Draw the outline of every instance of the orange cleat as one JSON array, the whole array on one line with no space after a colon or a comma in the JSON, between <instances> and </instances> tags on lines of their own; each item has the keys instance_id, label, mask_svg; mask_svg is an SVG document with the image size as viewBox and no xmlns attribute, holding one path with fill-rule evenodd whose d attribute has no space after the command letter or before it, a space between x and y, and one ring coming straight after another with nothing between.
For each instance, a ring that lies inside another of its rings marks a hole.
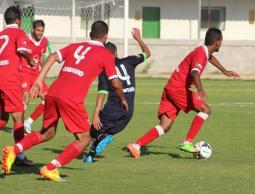
<instances>
[{"instance_id":1,"label":"orange cleat","mask_svg":"<svg viewBox=\"0 0 255 194\"><path fill-rule=\"evenodd\" d=\"M137 144L130 144L132 143L128 144L127 148L131 155L132 156L137 159L140 158L140 146Z\"/></svg>"},{"instance_id":2,"label":"orange cleat","mask_svg":"<svg viewBox=\"0 0 255 194\"><path fill-rule=\"evenodd\" d=\"M15 160L16 156L15 152L14 151L14 147L12 146L6 146L3 148L3 152L2 167L2 171L5 175L10 174L11 168Z\"/></svg>"},{"instance_id":3,"label":"orange cleat","mask_svg":"<svg viewBox=\"0 0 255 194\"><path fill-rule=\"evenodd\" d=\"M62 182L66 180L62 178L61 178L59 174L59 172L57 168L53 170L49 170L48 171L47 166L43 166L40 170L40 175L46 179L53 181Z\"/></svg>"}]
</instances>

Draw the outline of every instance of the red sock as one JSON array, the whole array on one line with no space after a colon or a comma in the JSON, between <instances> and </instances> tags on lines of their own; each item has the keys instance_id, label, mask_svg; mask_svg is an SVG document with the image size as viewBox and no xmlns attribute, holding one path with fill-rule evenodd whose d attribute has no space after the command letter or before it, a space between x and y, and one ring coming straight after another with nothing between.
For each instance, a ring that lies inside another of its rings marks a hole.
<instances>
[{"instance_id":1,"label":"red sock","mask_svg":"<svg viewBox=\"0 0 255 194\"><path fill-rule=\"evenodd\" d=\"M0 120L0 129L6 128L5 127L7 122L3 120Z\"/></svg>"},{"instance_id":2,"label":"red sock","mask_svg":"<svg viewBox=\"0 0 255 194\"><path fill-rule=\"evenodd\" d=\"M30 148L35 145L39 144L39 143L43 142L43 137L40 132L31 132L33 133L29 134L26 136L18 143L14 146L14 151L16 154L20 154L19 153L29 149Z\"/></svg>"},{"instance_id":3,"label":"red sock","mask_svg":"<svg viewBox=\"0 0 255 194\"><path fill-rule=\"evenodd\" d=\"M208 117L208 114L201 112L199 112L195 117L193 120L192 124L187 135L185 139L185 141L191 142L195 137L198 133L202 126L204 122Z\"/></svg>"},{"instance_id":4,"label":"red sock","mask_svg":"<svg viewBox=\"0 0 255 194\"><path fill-rule=\"evenodd\" d=\"M162 127L158 125L156 127L152 128L145 134L136 141L136 145L137 144L141 146L148 144L161 135L165 134L164 133L164 131Z\"/></svg>"},{"instance_id":5,"label":"red sock","mask_svg":"<svg viewBox=\"0 0 255 194\"><path fill-rule=\"evenodd\" d=\"M33 119L34 122L39 116L40 118L40 116L44 111L45 105L42 103L40 103L35 109L31 115L30 117Z\"/></svg>"},{"instance_id":6,"label":"red sock","mask_svg":"<svg viewBox=\"0 0 255 194\"><path fill-rule=\"evenodd\" d=\"M75 141L67 146L63 152L54 159L54 160L47 164L47 166L48 170L52 170L56 168L61 167L67 164L77 157L84 149L85 148L81 147L77 141Z\"/></svg>"},{"instance_id":7,"label":"red sock","mask_svg":"<svg viewBox=\"0 0 255 194\"><path fill-rule=\"evenodd\" d=\"M23 122L16 122L14 125L13 130L13 134L15 142L16 143L18 143L20 141L24 138L24 126Z\"/></svg>"}]
</instances>

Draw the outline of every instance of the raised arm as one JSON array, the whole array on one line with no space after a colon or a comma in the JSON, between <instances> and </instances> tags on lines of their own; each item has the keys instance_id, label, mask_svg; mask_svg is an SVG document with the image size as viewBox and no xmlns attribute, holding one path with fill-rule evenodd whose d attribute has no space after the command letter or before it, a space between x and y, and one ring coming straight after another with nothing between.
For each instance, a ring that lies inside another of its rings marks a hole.
<instances>
[{"instance_id":1,"label":"raised arm","mask_svg":"<svg viewBox=\"0 0 255 194\"><path fill-rule=\"evenodd\" d=\"M229 77L233 77L235 78L240 76L235 72L233 71L229 71L225 69L217 59L215 56L211 55L210 60L209 60L211 64L221 71L223 74Z\"/></svg>"},{"instance_id":2,"label":"raised arm","mask_svg":"<svg viewBox=\"0 0 255 194\"><path fill-rule=\"evenodd\" d=\"M149 58L151 56L149 48L147 46L143 41L141 37L141 34L139 29L137 28L133 28L132 33L133 38L137 41L142 51L146 56L146 58Z\"/></svg>"}]
</instances>

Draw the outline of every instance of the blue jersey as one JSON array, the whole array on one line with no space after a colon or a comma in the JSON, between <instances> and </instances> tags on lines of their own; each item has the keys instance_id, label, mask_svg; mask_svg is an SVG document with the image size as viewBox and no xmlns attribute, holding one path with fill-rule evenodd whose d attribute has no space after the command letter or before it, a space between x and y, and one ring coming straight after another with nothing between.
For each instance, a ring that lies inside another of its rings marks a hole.
<instances>
[{"instance_id":1,"label":"blue jersey","mask_svg":"<svg viewBox=\"0 0 255 194\"><path fill-rule=\"evenodd\" d=\"M129 109L127 115L132 116L134 109L135 86L135 69L137 65L143 62L146 58L147 57L143 54L138 54L140 55L133 56L129 56L125 58L120 59L118 58L115 59L115 65L118 77L122 84L125 97L128 103ZM107 101L102 112L114 111L115 112L123 111L119 104L119 99L114 90L114 89L111 84L107 79L105 74L104 72L100 74L98 81L98 92L104 93L105 92L109 93Z\"/></svg>"}]
</instances>

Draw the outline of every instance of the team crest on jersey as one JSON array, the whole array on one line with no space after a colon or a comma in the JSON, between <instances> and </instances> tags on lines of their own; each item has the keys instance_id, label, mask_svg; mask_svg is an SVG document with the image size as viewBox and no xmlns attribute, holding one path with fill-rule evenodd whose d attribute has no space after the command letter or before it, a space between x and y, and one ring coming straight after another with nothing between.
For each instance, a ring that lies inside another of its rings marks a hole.
<instances>
[{"instance_id":1,"label":"team crest on jersey","mask_svg":"<svg viewBox=\"0 0 255 194\"><path fill-rule=\"evenodd\" d=\"M26 88L28 84L26 83L28 82L22 82L21 86L22 88Z\"/></svg>"}]
</instances>

